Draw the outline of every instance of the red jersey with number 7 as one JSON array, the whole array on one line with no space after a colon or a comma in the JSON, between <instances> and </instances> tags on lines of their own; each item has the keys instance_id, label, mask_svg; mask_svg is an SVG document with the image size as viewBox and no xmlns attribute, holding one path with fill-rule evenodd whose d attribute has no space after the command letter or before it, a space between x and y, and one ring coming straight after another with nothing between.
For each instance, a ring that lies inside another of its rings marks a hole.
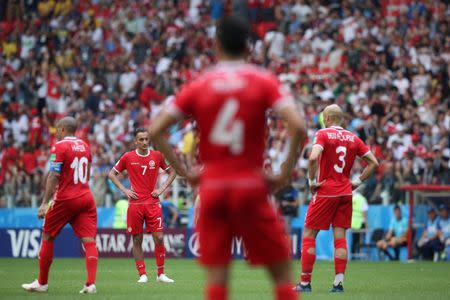
<instances>
[{"instance_id":1,"label":"red jersey with number 7","mask_svg":"<svg viewBox=\"0 0 450 300\"><path fill-rule=\"evenodd\" d=\"M158 179L159 169L167 170L171 167L166 164L163 154L161 152L153 150L148 150L148 154L144 155L139 154L136 150L125 153L119 160L113 168L119 173L120 173L127 169L129 179L131 184L131 190L137 193L139 199L129 199L131 204L154 204L159 203L159 199L152 196L151 193L153 192Z\"/></svg>"},{"instance_id":2,"label":"red jersey with number 7","mask_svg":"<svg viewBox=\"0 0 450 300\"><path fill-rule=\"evenodd\" d=\"M350 180L350 173L356 157L363 157L371 152L369 148L353 133L338 126L332 126L332 127L320 130L316 134L313 147L318 145L323 150L319 159L317 182L321 182L325 180L325 183L317 189L317 196L322 197L335 197L348 195L352 195L352 188Z\"/></svg>"},{"instance_id":3,"label":"red jersey with number 7","mask_svg":"<svg viewBox=\"0 0 450 300\"><path fill-rule=\"evenodd\" d=\"M236 172L246 170L261 170L263 166L263 155L265 147L266 114L269 109L278 109L292 101L292 97L280 84L275 76L271 73L258 67L238 61L222 62L204 73L194 81L184 86L169 109L170 113L176 117L185 116L191 116L197 121L200 138L199 148L200 158L205 167L204 174L215 176L227 176Z\"/></svg>"},{"instance_id":4,"label":"red jersey with number 7","mask_svg":"<svg viewBox=\"0 0 450 300\"><path fill-rule=\"evenodd\" d=\"M65 137L64 139L56 143L51 149L50 166L50 171L55 172L60 174L58 186L54 198L55 201L62 201L81 197L90 192L88 180L89 180L88 167L92 160L92 159L89 147L84 141L75 137Z\"/></svg>"}]
</instances>

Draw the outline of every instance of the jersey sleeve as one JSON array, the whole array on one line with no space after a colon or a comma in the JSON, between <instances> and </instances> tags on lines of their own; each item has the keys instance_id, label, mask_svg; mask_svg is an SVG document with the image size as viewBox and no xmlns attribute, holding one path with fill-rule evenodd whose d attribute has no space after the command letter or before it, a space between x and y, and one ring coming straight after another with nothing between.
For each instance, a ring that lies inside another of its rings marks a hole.
<instances>
[{"instance_id":1,"label":"jersey sleeve","mask_svg":"<svg viewBox=\"0 0 450 300\"><path fill-rule=\"evenodd\" d=\"M166 161L164 156L161 152L160 155L160 168L164 170L168 170L170 167L170 166Z\"/></svg>"},{"instance_id":2,"label":"jersey sleeve","mask_svg":"<svg viewBox=\"0 0 450 300\"><path fill-rule=\"evenodd\" d=\"M314 146L320 146L322 149L322 151L325 147L326 140L324 135L323 131L317 131L314 138L313 145Z\"/></svg>"},{"instance_id":3,"label":"jersey sleeve","mask_svg":"<svg viewBox=\"0 0 450 300\"><path fill-rule=\"evenodd\" d=\"M268 107L273 109L273 110L277 111L288 105L293 105L293 98L291 94L287 88L280 84L278 80L273 74L267 77L264 83L263 83L266 89L266 94L268 103Z\"/></svg>"},{"instance_id":4,"label":"jersey sleeve","mask_svg":"<svg viewBox=\"0 0 450 300\"><path fill-rule=\"evenodd\" d=\"M126 169L126 165L127 155L126 152L118 161L113 168L113 169L119 173L121 173Z\"/></svg>"},{"instance_id":5,"label":"jersey sleeve","mask_svg":"<svg viewBox=\"0 0 450 300\"><path fill-rule=\"evenodd\" d=\"M370 149L369 148L361 139L357 138L358 145L357 152L357 156L359 157L363 157L370 153Z\"/></svg>"},{"instance_id":6,"label":"jersey sleeve","mask_svg":"<svg viewBox=\"0 0 450 300\"><path fill-rule=\"evenodd\" d=\"M51 151L50 162L50 171L58 173L62 173L61 172L65 157L65 152L62 144L57 144L52 147Z\"/></svg>"},{"instance_id":7,"label":"jersey sleeve","mask_svg":"<svg viewBox=\"0 0 450 300\"><path fill-rule=\"evenodd\" d=\"M192 115L193 111L193 105L195 98L195 91L194 84L192 83L184 86L181 90L176 96L175 99L169 107L168 112L176 118L179 119L183 117L183 116L187 116Z\"/></svg>"}]
</instances>

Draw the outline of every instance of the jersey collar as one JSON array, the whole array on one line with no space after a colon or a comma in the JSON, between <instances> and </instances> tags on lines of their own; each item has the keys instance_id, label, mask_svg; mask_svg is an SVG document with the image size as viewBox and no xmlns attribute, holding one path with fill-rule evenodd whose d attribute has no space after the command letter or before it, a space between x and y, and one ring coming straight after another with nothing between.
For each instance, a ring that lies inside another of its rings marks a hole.
<instances>
[{"instance_id":1,"label":"jersey collar","mask_svg":"<svg viewBox=\"0 0 450 300\"><path fill-rule=\"evenodd\" d=\"M135 152L138 156L143 157L148 157L150 154L150 149L148 149L148 151L146 155L143 155L139 154L138 150L136 148Z\"/></svg>"},{"instance_id":2,"label":"jersey collar","mask_svg":"<svg viewBox=\"0 0 450 300\"><path fill-rule=\"evenodd\" d=\"M73 140L78 139L74 136L67 136L63 139L66 140Z\"/></svg>"},{"instance_id":3,"label":"jersey collar","mask_svg":"<svg viewBox=\"0 0 450 300\"><path fill-rule=\"evenodd\" d=\"M343 128L339 126L331 126L331 128L343 130Z\"/></svg>"}]
</instances>

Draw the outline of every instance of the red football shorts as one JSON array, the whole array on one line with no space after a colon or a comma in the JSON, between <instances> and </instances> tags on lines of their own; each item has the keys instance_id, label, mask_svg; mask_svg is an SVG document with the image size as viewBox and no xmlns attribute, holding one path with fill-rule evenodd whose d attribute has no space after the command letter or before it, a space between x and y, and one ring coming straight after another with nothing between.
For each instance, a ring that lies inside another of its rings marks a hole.
<instances>
[{"instance_id":1,"label":"red football shorts","mask_svg":"<svg viewBox=\"0 0 450 300\"><path fill-rule=\"evenodd\" d=\"M97 232L97 212L94 199L91 193L88 193L79 198L70 199L61 201L56 200L46 213L43 228L43 232L53 237L56 237L64 226L69 223L73 229L76 236L80 238L85 237L95 237Z\"/></svg>"},{"instance_id":2,"label":"red football shorts","mask_svg":"<svg viewBox=\"0 0 450 300\"><path fill-rule=\"evenodd\" d=\"M334 227L349 228L351 227L352 211L352 196L328 197L318 197L314 195L308 208L305 221L305 227L307 228L319 230L328 230L331 224Z\"/></svg>"},{"instance_id":3,"label":"red football shorts","mask_svg":"<svg viewBox=\"0 0 450 300\"><path fill-rule=\"evenodd\" d=\"M130 203L127 212L127 232L132 235L140 234L144 233L143 226L145 222L146 231L147 233L154 232L163 232L163 219L161 206L159 203L155 204L136 204Z\"/></svg>"},{"instance_id":4,"label":"red football shorts","mask_svg":"<svg viewBox=\"0 0 450 300\"><path fill-rule=\"evenodd\" d=\"M199 259L201 264L210 266L219 265L227 265L231 259L232 237L242 237L248 260L252 264L272 264L290 259L288 237L285 233L284 228L276 214L275 210L268 201L268 193L265 181L261 176L252 172L250 176L244 177L240 176L226 179L220 178L205 178L200 181L200 205L198 223L198 230L201 254Z\"/></svg>"}]
</instances>

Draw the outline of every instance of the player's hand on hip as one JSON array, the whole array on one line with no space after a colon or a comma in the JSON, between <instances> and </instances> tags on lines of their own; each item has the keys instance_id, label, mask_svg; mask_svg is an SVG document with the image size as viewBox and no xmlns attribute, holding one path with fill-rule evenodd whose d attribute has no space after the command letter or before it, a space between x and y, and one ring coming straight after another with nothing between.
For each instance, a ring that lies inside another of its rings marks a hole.
<instances>
[{"instance_id":1,"label":"player's hand on hip","mask_svg":"<svg viewBox=\"0 0 450 300\"><path fill-rule=\"evenodd\" d=\"M196 170L192 170L188 172L190 173L185 176L186 180L193 186L194 186L198 185L200 177L200 173Z\"/></svg>"},{"instance_id":2,"label":"player's hand on hip","mask_svg":"<svg viewBox=\"0 0 450 300\"><path fill-rule=\"evenodd\" d=\"M280 174L276 175L272 174L265 174L265 178L268 185L271 191L276 192L280 190L289 184L289 176L287 176L284 174Z\"/></svg>"},{"instance_id":3,"label":"player's hand on hip","mask_svg":"<svg viewBox=\"0 0 450 300\"><path fill-rule=\"evenodd\" d=\"M162 191L158 189L155 189L151 194L153 197L158 198L162 193Z\"/></svg>"},{"instance_id":4,"label":"player's hand on hip","mask_svg":"<svg viewBox=\"0 0 450 300\"><path fill-rule=\"evenodd\" d=\"M39 208L37 214L38 218L42 219L43 218L44 218L47 211L49 207L47 203L42 203Z\"/></svg>"},{"instance_id":5,"label":"player's hand on hip","mask_svg":"<svg viewBox=\"0 0 450 300\"><path fill-rule=\"evenodd\" d=\"M312 193L315 193L319 187L323 185L326 181L327 180L324 180L321 182L310 183L310 188Z\"/></svg>"},{"instance_id":6,"label":"player's hand on hip","mask_svg":"<svg viewBox=\"0 0 450 300\"><path fill-rule=\"evenodd\" d=\"M137 193L132 190L128 189L125 189L124 193L127 197L129 199L138 199L138 197Z\"/></svg>"}]
</instances>

